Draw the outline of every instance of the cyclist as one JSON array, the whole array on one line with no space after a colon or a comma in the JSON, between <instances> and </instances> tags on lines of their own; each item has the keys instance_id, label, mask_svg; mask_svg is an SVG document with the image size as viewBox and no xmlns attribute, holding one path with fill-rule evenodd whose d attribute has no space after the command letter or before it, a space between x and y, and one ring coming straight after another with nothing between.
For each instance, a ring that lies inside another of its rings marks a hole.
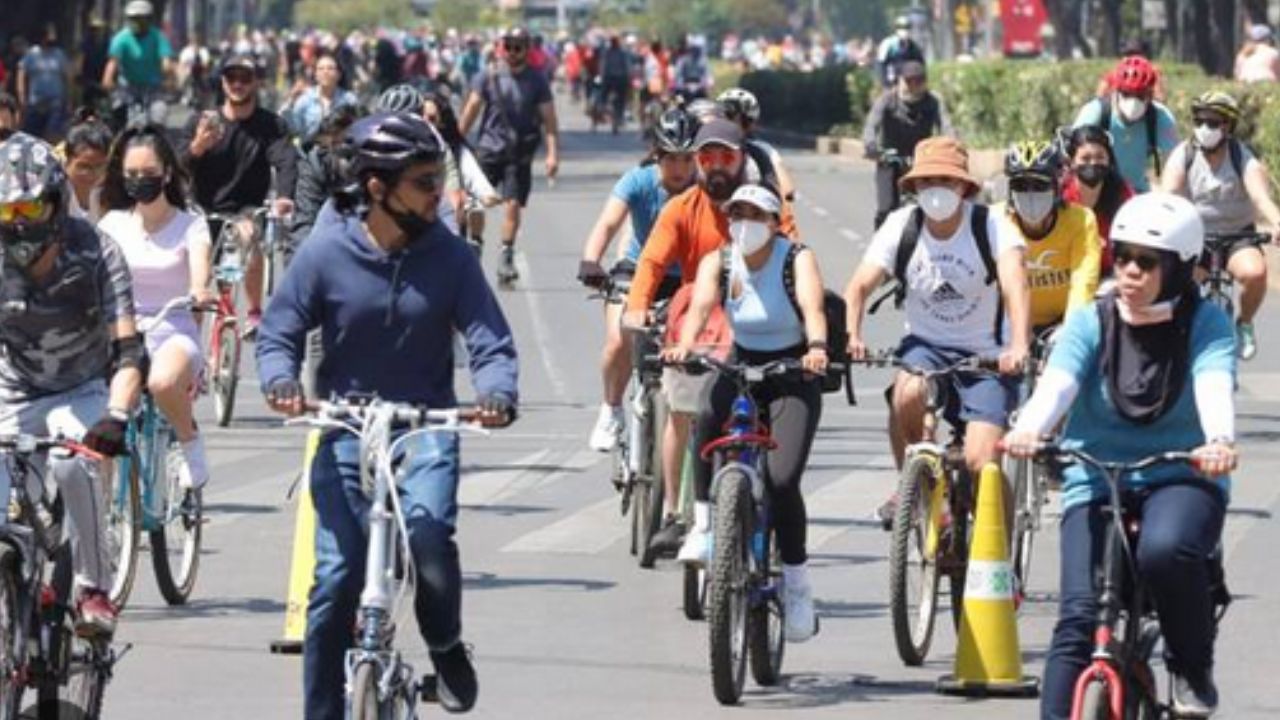
<instances>
[{"instance_id":1,"label":"cyclist","mask_svg":"<svg viewBox=\"0 0 1280 720\"><path fill-rule=\"evenodd\" d=\"M1192 105L1194 139L1181 143L1171 156L1162 180L1163 190L1189 197L1195 205L1209 234L1254 231L1259 220L1273 233L1273 240L1280 240L1280 212L1270 194L1270 177L1265 165L1234 134L1241 114L1236 99L1226 93L1211 91L1200 96ZM1261 247L1250 241L1236 243L1226 250L1226 269L1240 286L1239 316L1235 319L1240 359L1251 360L1257 353L1257 343L1253 320L1267 293L1267 264Z\"/></svg>"},{"instance_id":2,"label":"cyclist","mask_svg":"<svg viewBox=\"0 0 1280 720\"><path fill-rule=\"evenodd\" d=\"M899 16L895 21L895 29L894 34L882 40L878 48L876 63L882 89L889 90L898 85L902 68L907 62L925 63L924 51L912 36L910 19L906 16Z\"/></svg>"},{"instance_id":3,"label":"cyclist","mask_svg":"<svg viewBox=\"0 0 1280 720\"><path fill-rule=\"evenodd\" d=\"M795 202L795 186L791 174L783 162L782 156L774 146L754 135L754 130L759 119L761 110L757 98L749 91L742 88L732 88L720 94L716 101L721 106L724 117L739 124L743 131L748 152L753 159L763 156L768 160L758 160L757 165L768 165L777 181L777 187L786 203Z\"/></svg>"},{"instance_id":4,"label":"cyclist","mask_svg":"<svg viewBox=\"0 0 1280 720\"><path fill-rule=\"evenodd\" d=\"M115 127L123 127L128 117L128 105L162 89L173 72L173 51L168 39L154 24L154 10L150 0L131 0L125 7L126 28L119 31L111 40L108 52L109 58L102 77L102 86L109 93L121 86L121 78L127 94L114 103Z\"/></svg>"},{"instance_id":5,"label":"cyclist","mask_svg":"<svg viewBox=\"0 0 1280 720\"><path fill-rule=\"evenodd\" d=\"M1016 400L1016 379L1009 375L1020 370L1029 350L1029 289L1024 265L1025 243L1019 234L972 199L981 188L968 172L968 153L964 146L948 136L924 139L916 149L915 164L901 180L902 189L916 193L918 204L894 211L879 229L845 290L850 356L855 359L867 356L861 327L868 295L886 280L894 277L901 284L908 334L897 347L897 355L912 366L939 368L971 356L999 356L1001 377L983 374L956 376L948 390L944 415L954 426L964 426L964 461L975 478L983 465L994 458L1008 417ZM925 386L917 377L899 371L891 390L889 430L894 460L900 468L907 445L921 437ZM896 493L876 511L885 528L890 529L897 502ZM899 254L905 243L911 254Z\"/></svg>"},{"instance_id":6,"label":"cyclist","mask_svg":"<svg viewBox=\"0 0 1280 720\"><path fill-rule=\"evenodd\" d=\"M465 339L479 407L490 422L513 421L517 398L517 355L510 329L472 251L436 219L443 182L442 148L421 116L379 113L355 122L344 141L353 189L339 194L322 210L309 241L301 247L268 310L256 350L262 387L272 408L294 416L305 409L298 373L308 330L320 328L324 359L318 373L318 395L375 393L382 399L445 408L456 406L452 351L455 328ZM311 491L318 518L315 583L309 601L304 656L305 717L315 720L343 719L344 652L353 646L356 610L363 582L368 502L359 486L359 441L342 433L325 435L311 468ZM433 434L418 437L407 449L398 485L417 574L415 612L438 677L439 700L450 713L470 710L478 693L476 675L461 637L461 570L455 541L459 448L455 435Z\"/></svg>"},{"instance_id":7,"label":"cyclist","mask_svg":"<svg viewBox=\"0 0 1280 720\"><path fill-rule=\"evenodd\" d=\"M61 148L71 192L67 194L67 211L69 215L83 219L93 224L97 223L104 211L101 199L102 184L106 174L108 155L113 139L110 129L95 117L90 116L82 122L78 122L72 125Z\"/></svg>"},{"instance_id":8,"label":"cyclist","mask_svg":"<svg viewBox=\"0 0 1280 720\"><path fill-rule=\"evenodd\" d=\"M714 306L723 303L733 335L735 360L758 365L784 358L797 358L812 376L803 380L771 379L753 389L754 395L769 422L769 433L778 445L767 457L774 527L783 564L784 609L786 637L789 642L803 642L817 632L812 591L807 571L806 533L807 517L800 483L821 414L821 389L816 379L827 371L827 329L823 306L823 286L814 252L802 247L793 255L794 244L780 231L782 202L772 190L760 185L742 185L727 204L731 244L726 251L706 253L698 263L693 297L679 334L679 343L663 353L668 360L679 362L687 359ZM720 377L699 409L694 442L698 448L720 435L738 388L730 378ZM709 560L711 541L709 526L696 525L681 551L682 558L694 557L705 565ZM709 504L712 474L710 461L695 458L696 502ZM794 299L783 281L786 262L794 262ZM728 287L722 287L722 277L727 278Z\"/></svg>"},{"instance_id":9,"label":"cyclist","mask_svg":"<svg viewBox=\"0 0 1280 720\"><path fill-rule=\"evenodd\" d=\"M1139 489L1142 533L1136 551L1138 571L1154 599L1164 641L1166 665L1174 675L1172 705L1177 717L1209 717L1218 702L1212 675L1214 632L1208 559L1220 542L1231 469L1235 466L1233 395L1236 367L1231 321L1214 305L1202 301L1192 273L1203 246L1204 227L1195 207L1184 198L1160 192L1134 197L1117 213L1112 230L1117 285L1092 311L1074 313L1066 322L1034 393L1005 442L1012 454L1029 457L1040 437L1067 417L1062 442L1104 459L1130 461L1161 452L1197 447L1200 473L1187 466L1162 465L1127 477ZM1064 470L1060 607L1044 674L1041 718L1069 718L1075 682L1090 660L1097 609L1095 572L1107 526L1102 509L1106 490L1095 470L1078 464Z\"/></svg>"},{"instance_id":10,"label":"cyclist","mask_svg":"<svg viewBox=\"0 0 1280 720\"><path fill-rule=\"evenodd\" d=\"M685 102L707 97L712 81L709 68L701 47L697 45L690 45L686 50L677 60L674 67L674 73L676 84L676 90L683 98Z\"/></svg>"},{"instance_id":11,"label":"cyclist","mask_svg":"<svg viewBox=\"0 0 1280 720\"><path fill-rule=\"evenodd\" d=\"M454 195L461 191L458 166L451 150L434 126L429 125L443 151L443 165L445 172L444 192L440 195L440 205L438 209L439 220L454 234L460 234L458 218L455 208ZM379 96L375 109L377 113L405 113L424 118L426 96L411 84L398 84L387 89Z\"/></svg>"},{"instance_id":12,"label":"cyclist","mask_svg":"<svg viewBox=\"0 0 1280 720\"><path fill-rule=\"evenodd\" d=\"M1044 141L1028 141L1014 144L1006 154L1004 166L1010 193L1010 202L992 207L997 216L1007 218L1012 231L1020 235L1025 242L1026 272L1030 290L1030 317L1033 330L1037 333L1059 324L1070 312L1091 302L1099 282L1101 244L1092 211L1078 205L1061 202L1058 197L1061 162L1060 150L1055 143Z\"/></svg>"},{"instance_id":13,"label":"cyclist","mask_svg":"<svg viewBox=\"0 0 1280 720\"><path fill-rule=\"evenodd\" d=\"M257 246L259 230L245 214L263 206L273 186L276 194L272 210L277 216L286 217L292 213L296 176L297 152L291 141L286 123L281 117L258 106L258 79L256 62L250 54L235 54L225 60L220 73L225 100L220 108L193 116L186 126L190 142L182 146L180 156L193 182L193 195L198 206L206 212L242 216L236 224L236 237L246 258L244 286L247 309L244 335L249 338L253 337L261 320L263 297L264 259ZM211 227L212 237L217 238L221 229Z\"/></svg>"},{"instance_id":14,"label":"cyclist","mask_svg":"<svg viewBox=\"0 0 1280 720\"><path fill-rule=\"evenodd\" d=\"M129 273L117 245L99 235L88 222L66 214L66 177L49 144L19 132L0 145L0 377L0 433L64 434L109 457L124 454L128 417L140 394L145 350L136 330ZM86 458L48 457L48 474L57 482L69 520L70 543L78 597L77 632L85 636L113 634L118 612L106 596L113 577L107 541L102 466ZM0 463L0 496L6 507L11 480L6 463Z\"/></svg>"},{"instance_id":15,"label":"cyclist","mask_svg":"<svg viewBox=\"0 0 1280 720\"><path fill-rule=\"evenodd\" d=\"M1146 173L1147 157L1152 158L1155 177L1162 172L1162 157L1167 157L1178 143L1176 121L1166 106L1153 98L1158 79L1157 72L1147 59L1134 55L1122 59L1111 75L1113 91L1108 97L1092 99L1081 108L1075 119L1073 126L1096 125L1110 133L1119 170L1128 184L1139 194L1151 189Z\"/></svg>"},{"instance_id":16,"label":"cyclist","mask_svg":"<svg viewBox=\"0 0 1280 720\"><path fill-rule=\"evenodd\" d=\"M197 380L203 363L199 328L193 315L184 308L157 318L166 303L185 294L201 305L214 300L210 290L212 249L208 225L199 216L186 210L186 183L163 128L154 125L127 129L113 147L102 197L108 211L99 224L99 231L118 244L133 279L135 312L149 327L144 338L149 361L146 384L159 409L171 423L180 445L179 480L182 488L200 490L210 478L203 438L195 425L191 388Z\"/></svg>"},{"instance_id":17,"label":"cyclist","mask_svg":"<svg viewBox=\"0 0 1280 720\"><path fill-rule=\"evenodd\" d=\"M1093 211L1102 248L1101 261L1101 278L1110 278L1112 271L1109 232L1112 220L1123 203L1133 196L1133 192L1118 171L1109 133L1098 126L1086 125L1071 130L1066 141L1066 155L1070 170L1063 175L1061 197L1064 202L1078 204Z\"/></svg>"},{"instance_id":18,"label":"cyclist","mask_svg":"<svg viewBox=\"0 0 1280 720\"><path fill-rule=\"evenodd\" d=\"M876 213L873 226L878 230L886 217L901 204L899 181L907 168L903 165L885 161L890 154L909 160L914 157L916 146L925 139L937 135L954 136L954 131L942 100L928 88L926 69L922 62L910 61L902 64L896 85L882 93L868 113L863 133L864 156L877 159L876 182Z\"/></svg>"},{"instance_id":19,"label":"cyclist","mask_svg":"<svg viewBox=\"0 0 1280 720\"><path fill-rule=\"evenodd\" d=\"M545 129L547 177L554 178L559 168L558 122L550 87L544 76L527 65L529 35L522 27L506 31L502 40L507 60L483 71L474 80L460 118L460 129L465 137L479 118L480 124L477 152L486 176L503 194L506 210L501 236L503 247L498 274L500 282L512 282L518 275L514 263L514 246L521 222L522 208L526 205L531 189L531 164Z\"/></svg>"},{"instance_id":20,"label":"cyclist","mask_svg":"<svg viewBox=\"0 0 1280 720\"><path fill-rule=\"evenodd\" d=\"M585 245L577 279L589 287L600 287L609 276L629 280L634 273L643 249L662 208L696 182L697 167L693 151L697 123L684 110L674 109L664 114L654 129L652 152L645 162L624 174L615 185ZM607 304L605 308L606 337L602 357L604 399L588 445L593 449L606 453L613 448L624 423L624 394L631 370L631 355L622 335L620 306ZM681 529L677 523L677 514L683 445L674 441L663 445L663 474L666 484L666 515L662 526L653 539L654 547L662 549L678 547ZM622 260L607 273L601 264L610 243L629 215L631 222L631 237ZM669 298L680 285L679 268L669 267L655 295L656 299ZM672 427L663 431L669 438L677 433Z\"/></svg>"}]
</instances>

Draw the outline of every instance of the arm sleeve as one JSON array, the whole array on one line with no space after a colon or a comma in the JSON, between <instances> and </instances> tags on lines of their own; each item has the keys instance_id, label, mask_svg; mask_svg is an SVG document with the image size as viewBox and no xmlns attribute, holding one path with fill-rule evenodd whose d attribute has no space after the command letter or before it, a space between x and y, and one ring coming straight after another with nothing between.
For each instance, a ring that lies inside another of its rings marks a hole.
<instances>
[{"instance_id":1,"label":"arm sleeve","mask_svg":"<svg viewBox=\"0 0 1280 720\"><path fill-rule=\"evenodd\" d=\"M667 203L661 212L644 246L634 274L627 301L627 309L632 311L648 309L652 303L657 291L660 281L669 265L677 259L676 242L684 221L683 212L686 205L678 198Z\"/></svg>"},{"instance_id":2,"label":"arm sleeve","mask_svg":"<svg viewBox=\"0 0 1280 720\"><path fill-rule=\"evenodd\" d=\"M461 289L454 310L454 325L463 336L468 350L472 382L477 395L498 395L515 404L518 400L518 357L514 339L508 323L475 255L468 248L465 252L463 271L466 277L459 285Z\"/></svg>"},{"instance_id":3,"label":"arm sleeve","mask_svg":"<svg viewBox=\"0 0 1280 720\"><path fill-rule=\"evenodd\" d=\"M911 212L896 211L885 219L880 228L875 233L864 254L862 262L878 267L890 275L894 276L896 256L905 225Z\"/></svg>"},{"instance_id":4,"label":"arm sleeve","mask_svg":"<svg viewBox=\"0 0 1280 720\"><path fill-rule=\"evenodd\" d=\"M1033 395L1019 411L1014 430L1021 432L1029 432L1039 435L1048 434L1067 413L1079 392L1079 384L1075 378L1060 369L1047 368L1038 381Z\"/></svg>"},{"instance_id":5,"label":"arm sleeve","mask_svg":"<svg viewBox=\"0 0 1280 720\"><path fill-rule=\"evenodd\" d=\"M99 233L102 253L99 269L99 301L105 320L110 323L135 315L135 307L133 302L131 276L122 252L114 240L104 234Z\"/></svg>"},{"instance_id":6,"label":"arm sleeve","mask_svg":"<svg viewBox=\"0 0 1280 720\"><path fill-rule=\"evenodd\" d=\"M321 275L324 265L318 256L316 243L309 243L302 246L284 275L264 314L256 344L257 371L263 393L277 380L298 379L308 331L319 325L322 283Z\"/></svg>"},{"instance_id":7,"label":"arm sleeve","mask_svg":"<svg viewBox=\"0 0 1280 720\"><path fill-rule=\"evenodd\" d=\"M287 125L282 118L275 117L275 132L267 151L269 163L276 170L275 187L277 197L293 199L297 182L297 165L298 153L292 142Z\"/></svg>"},{"instance_id":8,"label":"arm sleeve","mask_svg":"<svg viewBox=\"0 0 1280 720\"><path fill-rule=\"evenodd\" d=\"M108 51L109 57L118 60L121 58L122 52L122 44L123 40L121 35L118 32L110 41Z\"/></svg>"},{"instance_id":9,"label":"arm sleeve","mask_svg":"<svg viewBox=\"0 0 1280 720\"><path fill-rule=\"evenodd\" d=\"M1071 280L1066 312L1070 313L1074 309L1085 306L1093 300L1099 282L1101 258L1101 243L1094 214L1091 210L1083 208L1074 208L1083 214L1083 228L1071 250Z\"/></svg>"},{"instance_id":10,"label":"arm sleeve","mask_svg":"<svg viewBox=\"0 0 1280 720\"><path fill-rule=\"evenodd\" d=\"M1170 111L1162 105L1157 105L1157 145L1160 152L1167 155L1178 145L1179 139L1176 121Z\"/></svg>"},{"instance_id":11,"label":"arm sleeve","mask_svg":"<svg viewBox=\"0 0 1280 720\"><path fill-rule=\"evenodd\" d=\"M1194 397L1202 431L1207 440L1224 438L1235 440L1235 430L1234 379L1230 373L1221 371L1212 371L1196 375L1193 382Z\"/></svg>"},{"instance_id":12,"label":"arm sleeve","mask_svg":"<svg viewBox=\"0 0 1280 720\"><path fill-rule=\"evenodd\" d=\"M875 101L866 118L862 139L865 147L875 147L879 145L880 128L887 103L888 94L881 94Z\"/></svg>"}]
</instances>

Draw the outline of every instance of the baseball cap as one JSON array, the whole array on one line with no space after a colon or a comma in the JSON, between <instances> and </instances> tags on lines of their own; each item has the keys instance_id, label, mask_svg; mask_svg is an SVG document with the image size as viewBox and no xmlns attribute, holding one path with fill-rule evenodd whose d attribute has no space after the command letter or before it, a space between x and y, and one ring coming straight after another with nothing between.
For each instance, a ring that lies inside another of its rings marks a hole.
<instances>
[{"instance_id":1,"label":"baseball cap","mask_svg":"<svg viewBox=\"0 0 1280 720\"><path fill-rule=\"evenodd\" d=\"M736 150L740 150L743 140L743 132L737 123L721 118L715 118L703 124L699 129L694 142L695 151L707 145L720 145Z\"/></svg>"},{"instance_id":2,"label":"baseball cap","mask_svg":"<svg viewBox=\"0 0 1280 720\"><path fill-rule=\"evenodd\" d=\"M756 184L744 184L738 188L727 202L722 206L727 213L733 205L740 203L746 203L754 206L765 212L776 215L781 215L781 201L778 196L762 185Z\"/></svg>"},{"instance_id":3,"label":"baseball cap","mask_svg":"<svg viewBox=\"0 0 1280 720\"><path fill-rule=\"evenodd\" d=\"M222 66L221 74L225 74L232 69L242 69L247 70L256 74L258 68L255 60L250 54L238 53L230 56L225 60Z\"/></svg>"},{"instance_id":4,"label":"baseball cap","mask_svg":"<svg viewBox=\"0 0 1280 720\"><path fill-rule=\"evenodd\" d=\"M908 79L924 78L927 74L925 66L922 62L912 60L905 62L901 65L900 72L901 77Z\"/></svg>"}]
</instances>

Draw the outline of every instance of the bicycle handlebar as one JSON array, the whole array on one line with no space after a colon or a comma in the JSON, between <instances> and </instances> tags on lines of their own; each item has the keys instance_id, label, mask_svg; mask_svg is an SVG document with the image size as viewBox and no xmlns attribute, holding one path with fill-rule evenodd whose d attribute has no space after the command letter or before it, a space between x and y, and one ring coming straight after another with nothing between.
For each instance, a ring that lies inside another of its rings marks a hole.
<instances>
[{"instance_id":1,"label":"bicycle handlebar","mask_svg":"<svg viewBox=\"0 0 1280 720\"><path fill-rule=\"evenodd\" d=\"M20 433L18 434L0 435L0 451L13 453L21 455L29 455L46 452L52 449L60 448L68 451L75 455L81 456L97 461L105 460L103 455L78 442L62 436L54 436L44 437Z\"/></svg>"},{"instance_id":2,"label":"bicycle handlebar","mask_svg":"<svg viewBox=\"0 0 1280 720\"><path fill-rule=\"evenodd\" d=\"M177 310L184 309L193 312L217 312L217 306L215 302L196 304L194 297L188 295L176 297L168 301L162 308L145 319L137 321L137 328L139 332L144 334L155 327L164 317Z\"/></svg>"},{"instance_id":3,"label":"bicycle handlebar","mask_svg":"<svg viewBox=\"0 0 1280 720\"><path fill-rule=\"evenodd\" d=\"M373 413L386 409L391 415L393 421L418 425L462 426L481 423L482 413L477 407L459 407L447 409L433 409L420 405L408 403L396 403L378 400L366 401L346 399L312 402L307 403L307 410L319 419L332 420L352 419L358 421L363 421Z\"/></svg>"},{"instance_id":4,"label":"bicycle handlebar","mask_svg":"<svg viewBox=\"0 0 1280 720\"><path fill-rule=\"evenodd\" d=\"M1252 241L1260 243L1265 243L1270 241L1272 236L1270 234L1256 231L1245 231L1241 232L1226 232L1222 233L1212 232L1205 232L1205 245L1211 245L1224 244L1242 241Z\"/></svg>"},{"instance_id":5,"label":"bicycle handlebar","mask_svg":"<svg viewBox=\"0 0 1280 720\"><path fill-rule=\"evenodd\" d=\"M1198 469L1200 465L1199 459L1190 451L1168 451L1151 455L1132 461L1104 461L1083 450L1076 448L1065 448L1055 441L1047 440L1037 445L1033 459L1042 462L1054 462L1062 464L1084 464L1097 469L1109 478L1146 469L1163 464L1186 463ZM1003 452L1008 449L1002 439L997 444L997 449Z\"/></svg>"}]
</instances>

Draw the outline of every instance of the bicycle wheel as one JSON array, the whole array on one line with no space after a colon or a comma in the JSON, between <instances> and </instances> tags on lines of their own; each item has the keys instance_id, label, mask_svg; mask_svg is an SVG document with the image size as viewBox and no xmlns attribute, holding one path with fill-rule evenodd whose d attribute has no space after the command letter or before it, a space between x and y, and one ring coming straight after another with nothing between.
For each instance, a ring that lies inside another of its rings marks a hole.
<instances>
[{"instance_id":1,"label":"bicycle wheel","mask_svg":"<svg viewBox=\"0 0 1280 720\"><path fill-rule=\"evenodd\" d=\"M728 467L719 474L715 504L714 537L708 608L711 672L714 695L721 704L736 704L744 687L748 651L747 644L748 604L747 572L749 559L752 517L752 501L750 479L740 468Z\"/></svg>"},{"instance_id":2,"label":"bicycle wheel","mask_svg":"<svg viewBox=\"0 0 1280 720\"><path fill-rule=\"evenodd\" d=\"M0 544L0 667L7 668L22 667L24 648L19 647L17 640L20 622L18 592L21 561L16 551L7 544ZM18 717L24 686L21 680L12 672L0 673L0 720L12 720Z\"/></svg>"},{"instance_id":3,"label":"bicycle wheel","mask_svg":"<svg viewBox=\"0 0 1280 720\"><path fill-rule=\"evenodd\" d=\"M776 592L764 598L755 606L751 608L748 623L748 641L752 678L761 686L771 686L779 683L785 649L784 626L784 607L782 599L781 562L776 553L770 551L772 531L765 534L765 556L771 559L765 571L767 581L771 582Z\"/></svg>"},{"instance_id":4,"label":"bicycle wheel","mask_svg":"<svg viewBox=\"0 0 1280 720\"><path fill-rule=\"evenodd\" d=\"M101 639L88 640L79 638L72 638L67 680L61 705L61 718L73 717L96 720L101 717L104 694L109 675L109 642Z\"/></svg>"},{"instance_id":5,"label":"bicycle wheel","mask_svg":"<svg viewBox=\"0 0 1280 720\"><path fill-rule=\"evenodd\" d=\"M697 621L705 618L705 609L707 594L707 576L704 568L686 564L683 569L683 611L686 618L691 621Z\"/></svg>"},{"instance_id":6,"label":"bicycle wheel","mask_svg":"<svg viewBox=\"0 0 1280 720\"><path fill-rule=\"evenodd\" d=\"M198 569L201 540L202 512L201 493L197 490L185 490L179 486L178 464L181 460L181 449L176 439L171 435L160 457L161 461L157 468L162 475L155 478L153 492L157 494L153 505L163 511L156 520L161 524L149 533L152 562L159 590L169 605L181 605L187 601L194 587Z\"/></svg>"},{"instance_id":7,"label":"bicycle wheel","mask_svg":"<svg viewBox=\"0 0 1280 720\"><path fill-rule=\"evenodd\" d=\"M1040 509L1038 505L1039 499L1032 484L1037 482L1031 460L1014 458L1007 454L1002 459L1003 470L1006 476L1012 479L1014 490L1014 523L1010 556L1017 586L1020 592L1025 595L1029 582L1034 537Z\"/></svg>"},{"instance_id":8,"label":"bicycle wheel","mask_svg":"<svg viewBox=\"0 0 1280 720\"><path fill-rule=\"evenodd\" d=\"M652 391L650 411L644 460L645 470L642 474L645 481L638 489L648 497L636 507L643 505L645 512L637 518L640 523L640 567L652 568L656 560L656 553L652 545L652 538L662 525L664 509L665 485L662 472L663 439L668 415L665 401L661 392Z\"/></svg>"},{"instance_id":9,"label":"bicycle wheel","mask_svg":"<svg viewBox=\"0 0 1280 720\"><path fill-rule=\"evenodd\" d=\"M1079 706L1081 710L1078 720L1123 720L1120 718L1113 718L1110 707L1110 700L1106 683L1100 679L1094 679L1088 683L1079 699Z\"/></svg>"},{"instance_id":10,"label":"bicycle wheel","mask_svg":"<svg viewBox=\"0 0 1280 720\"><path fill-rule=\"evenodd\" d=\"M1221 308L1228 318L1234 318L1234 305L1229 288L1213 288L1207 293L1206 298L1209 302Z\"/></svg>"},{"instance_id":11,"label":"bicycle wheel","mask_svg":"<svg viewBox=\"0 0 1280 720\"><path fill-rule=\"evenodd\" d=\"M367 661L359 664L353 676L350 698L350 720L382 720L382 714L378 699L376 665L372 662Z\"/></svg>"},{"instance_id":12,"label":"bicycle wheel","mask_svg":"<svg viewBox=\"0 0 1280 720\"><path fill-rule=\"evenodd\" d=\"M221 427L228 427L233 412L239 372L240 352L240 343L237 324L228 322L218 325L214 339L217 355L216 370L213 381L216 423Z\"/></svg>"},{"instance_id":13,"label":"bicycle wheel","mask_svg":"<svg viewBox=\"0 0 1280 720\"><path fill-rule=\"evenodd\" d=\"M106 539L109 553L115 563L113 579L109 592L110 601L120 609L124 608L135 582L143 517L140 498L139 459L135 452L112 463L107 484L109 496Z\"/></svg>"},{"instance_id":14,"label":"bicycle wheel","mask_svg":"<svg viewBox=\"0 0 1280 720\"><path fill-rule=\"evenodd\" d=\"M939 580L937 561L942 546L940 529L932 523L930 493L938 476L937 459L931 456L918 454L908 458L902 472L898 490L898 503L891 537L890 560L890 608L896 646L900 657L907 666L917 666L923 663L931 643L936 611Z\"/></svg>"}]
</instances>

